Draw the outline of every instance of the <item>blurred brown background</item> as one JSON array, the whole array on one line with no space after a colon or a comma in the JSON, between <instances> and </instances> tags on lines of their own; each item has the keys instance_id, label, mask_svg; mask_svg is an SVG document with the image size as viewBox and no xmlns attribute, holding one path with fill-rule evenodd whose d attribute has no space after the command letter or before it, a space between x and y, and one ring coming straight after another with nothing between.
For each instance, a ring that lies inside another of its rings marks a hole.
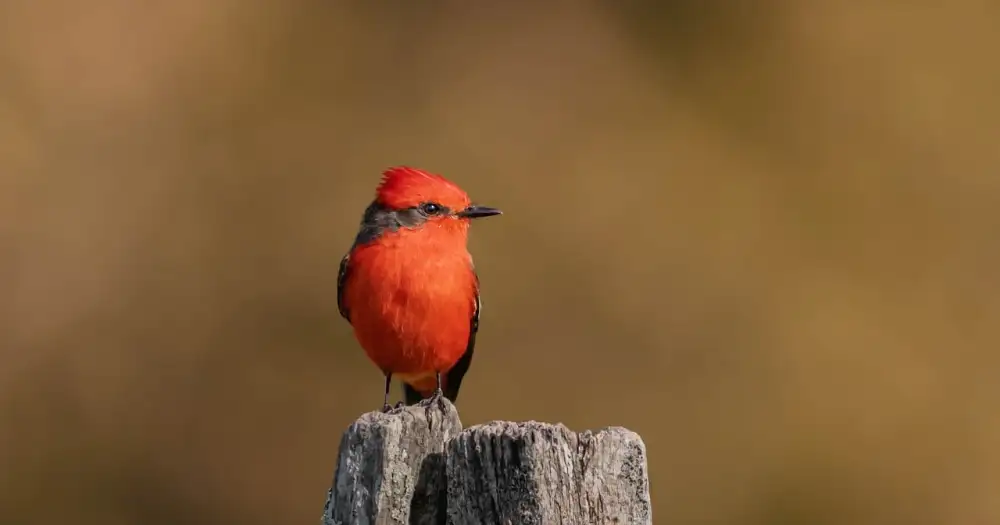
<instances>
[{"instance_id":1,"label":"blurred brown background","mask_svg":"<svg viewBox=\"0 0 1000 525\"><path fill-rule=\"evenodd\" d=\"M443 173L506 215L475 224L470 244L483 282L484 308L479 348L459 405L466 425L497 419L562 421L576 430L620 424L641 432L648 446L657 524L1000 524L1000 277L999 8L984 2L709 1L496 3L418 2L239 1L95 2L6 0L0 10L0 524L286 524L318 522L342 430L360 413L379 407L382 384L336 311L336 269L384 167L404 163Z\"/></svg>"}]
</instances>

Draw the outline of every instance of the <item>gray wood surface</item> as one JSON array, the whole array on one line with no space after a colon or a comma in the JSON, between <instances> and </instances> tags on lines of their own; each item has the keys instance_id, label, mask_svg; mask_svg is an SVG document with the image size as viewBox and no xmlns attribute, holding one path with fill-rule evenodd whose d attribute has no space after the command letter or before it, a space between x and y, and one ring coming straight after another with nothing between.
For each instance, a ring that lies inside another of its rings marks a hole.
<instances>
[{"instance_id":1,"label":"gray wood surface","mask_svg":"<svg viewBox=\"0 0 1000 525\"><path fill-rule=\"evenodd\" d=\"M577 433L560 424L496 421L463 430L456 408L444 399L383 413L375 412L364 414L343 433L337 467L323 515L323 524L447 524L462 525L493 524L529 525L628 524L644 525L652 523L645 444L636 433L620 427Z\"/></svg>"},{"instance_id":2,"label":"gray wood surface","mask_svg":"<svg viewBox=\"0 0 1000 525\"><path fill-rule=\"evenodd\" d=\"M386 413L372 412L364 414L349 427L341 439L337 468L324 511L322 523L326 525L408 524L435 525L444 522L446 488L444 451L446 442L463 430L455 407L445 399L437 404L411 406Z\"/></svg>"},{"instance_id":3,"label":"gray wood surface","mask_svg":"<svg viewBox=\"0 0 1000 525\"><path fill-rule=\"evenodd\" d=\"M617 523L622 524L651 524L651 511L645 445L637 434L621 427L609 428L596 433L587 431L577 434L562 425L536 422L516 423L498 421L470 428L447 444L448 522L458 524L511 524L564 525Z\"/></svg>"}]
</instances>

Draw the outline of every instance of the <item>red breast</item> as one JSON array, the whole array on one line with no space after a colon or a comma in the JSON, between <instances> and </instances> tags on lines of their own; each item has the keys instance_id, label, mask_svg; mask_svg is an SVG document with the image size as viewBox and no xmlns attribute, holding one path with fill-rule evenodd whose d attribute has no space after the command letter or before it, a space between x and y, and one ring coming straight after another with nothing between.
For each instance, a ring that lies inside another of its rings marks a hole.
<instances>
[{"instance_id":1,"label":"red breast","mask_svg":"<svg viewBox=\"0 0 1000 525\"><path fill-rule=\"evenodd\" d=\"M454 235L440 236L421 235L419 231L402 230L393 235L369 244L356 247L351 255L352 275L345 291L345 301L350 308L355 335L371 360L382 370L409 382L450 369L466 350L475 303L475 279L471 265L471 259L463 243L456 247Z\"/></svg>"}]
</instances>

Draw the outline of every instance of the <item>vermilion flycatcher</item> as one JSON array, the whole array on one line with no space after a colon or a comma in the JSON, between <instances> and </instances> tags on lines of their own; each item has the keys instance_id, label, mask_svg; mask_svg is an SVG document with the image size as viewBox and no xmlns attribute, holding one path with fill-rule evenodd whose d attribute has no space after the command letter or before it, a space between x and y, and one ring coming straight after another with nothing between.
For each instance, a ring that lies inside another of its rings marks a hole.
<instances>
[{"instance_id":1,"label":"vermilion flycatcher","mask_svg":"<svg viewBox=\"0 0 1000 525\"><path fill-rule=\"evenodd\" d=\"M374 200L364 212L359 231L351 248L341 261L338 279L338 305L340 313L352 326L355 336L369 357L385 375L384 411L389 410L388 398L393 375L403 381L405 404L412 405L425 398L443 396L455 403L462 380L470 365L474 350L480 312L479 280L466 246L470 219L502 214L500 210L472 204L464 191L444 177L409 167L395 167L384 172Z\"/></svg>"}]
</instances>

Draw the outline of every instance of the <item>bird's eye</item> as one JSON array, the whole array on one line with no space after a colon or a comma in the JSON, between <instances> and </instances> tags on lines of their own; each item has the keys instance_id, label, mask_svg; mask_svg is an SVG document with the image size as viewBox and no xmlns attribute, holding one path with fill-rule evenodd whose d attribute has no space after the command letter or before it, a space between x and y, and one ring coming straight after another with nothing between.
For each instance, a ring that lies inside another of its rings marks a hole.
<instances>
[{"instance_id":1,"label":"bird's eye","mask_svg":"<svg viewBox=\"0 0 1000 525\"><path fill-rule=\"evenodd\" d=\"M441 206L432 202L428 202L430 203L425 203L421 205L421 211L428 215L433 215L439 213L441 210Z\"/></svg>"}]
</instances>

